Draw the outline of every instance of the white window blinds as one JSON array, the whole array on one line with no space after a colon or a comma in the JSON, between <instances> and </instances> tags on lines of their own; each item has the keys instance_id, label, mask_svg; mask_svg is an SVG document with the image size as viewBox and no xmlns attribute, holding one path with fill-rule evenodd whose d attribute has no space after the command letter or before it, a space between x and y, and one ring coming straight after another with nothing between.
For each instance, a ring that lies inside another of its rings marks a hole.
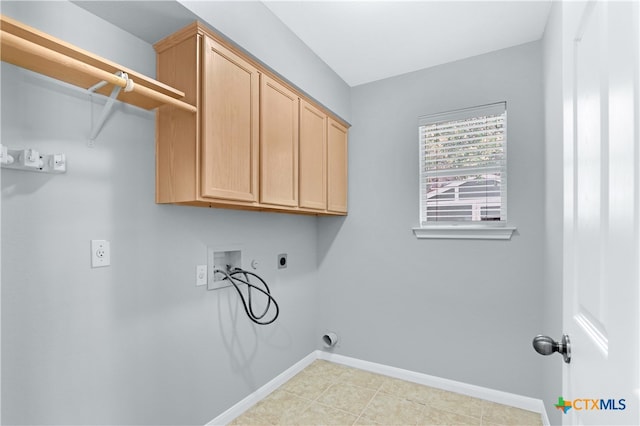
<instances>
[{"instance_id":1,"label":"white window blinds","mask_svg":"<svg viewBox=\"0 0 640 426\"><path fill-rule=\"evenodd\" d=\"M505 225L507 208L506 201L506 103L501 102L494 104L420 117L419 122L420 157L420 218L421 226L428 226L436 224L467 224Z\"/></svg>"}]
</instances>

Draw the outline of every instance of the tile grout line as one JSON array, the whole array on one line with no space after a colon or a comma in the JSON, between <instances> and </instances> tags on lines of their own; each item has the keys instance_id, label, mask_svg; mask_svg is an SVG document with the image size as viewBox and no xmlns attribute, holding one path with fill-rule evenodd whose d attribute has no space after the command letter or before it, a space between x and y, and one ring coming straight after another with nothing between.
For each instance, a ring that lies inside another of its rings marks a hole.
<instances>
[{"instance_id":1,"label":"tile grout line","mask_svg":"<svg viewBox=\"0 0 640 426\"><path fill-rule=\"evenodd\" d=\"M353 424L357 423L360 419L366 410L370 405L371 403L381 390L382 388L382 384L378 386L378 387L371 398L369 400L365 406L361 411L359 415L357 416L356 420Z\"/></svg>"},{"instance_id":2,"label":"tile grout line","mask_svg":"<svg viewBox=\"0 0 640 426\"><path fill-rule=\"evenodd\" d=\"M359 414L347 411L337 407L327 405L320 402L316 401L317 403L340 411L348 414L355 415L356 419L352 425L358 422L364 412L374 398L378 393L382 387L382 384L377 387L377 388L372 396L364 407L365 408L361 409ZM372 389L345 381L340 380L346 371L359 371L361 370L351 367L347 367L347 370L344 371L337 375L336 379L333 382L323 393L327 391L330 387L335 385L339 383L350 386L367 390L372 390Z\"/></svg>"},{"instance_id":3,"label":"tile grout line","mask_svg":"<svg viewBox=\"0 0 640 426\"><path fill-rule=\"evenodd\" d=\"M349 376L347 372L351 371L355 372L364 371L354 367L348 366L343 371L335 370L323 373L326 375L331 373L331 377L326 386L315 398L309 398L305 395L300 395L283 388L286 383L283 383L279 388L287 394L297 398L305 403L304 407L300 412L306 412L314 403L351 416L356 416L354 424L366 419L376 424L374 420L363 417L366 411L370 408L372 403L375 398L382 394L388 395L400 400L414 403L420 406L419 416L414 424L421 424L420 419L424 418L427 414L426 410L432 408L445 413L458 415L473 421L473 424L480 425L485 425L485 422L489 420L486 416L487 410L487 405L493 402L460 394L459 395L474 399L479 399L481 403L479 418L472 415L463 414L449 408L441 408L433 405L433 401L429 400L415 399L397 389L398 393L393 391L393 386L387 390L385 388L385 380L375 387L369 387L349 381ZM359 410L359 414L326 403L320 402L321 398L334 386L339 384L370 391L374 391L372 395L364 406ZM307 379L313 380L315 374L308 373L302 375ZM372 373L385 378L395 379L393 377ZM507 406L507 408L514 408L518 411L529 411ZM443 390L442 392L457 394L457 393ZM417 382L416 385L429 387L431 386L421 385ZM288 411L286 408L281 412L285 413ZM248 409L244 414L248 413L252 409ZM498 405L503 405L498 403L492 403ZM263 399L268 399L268 395Z\"/></svg>"},{"instance_id":4,"label":"tile grout line","mask_svg":"<svg viewBox=\"0 0 640 426\"><path fill-rule=\"evenodd\" d=\"M329 385L314 399L312 399L301 397L300 398L310 402L302 411L302 412L306 411L314 403L319 405L339 411L343 413L351 415L355 415L354 413L331 405L326 404L320 401L320 399L324 394L328 392L331 387L339 383L345 383L340 380L340 378L344 373L343 371L335 376ZM357 370L353 368L348 367L349 370ZM359 417L357 414L356 421L357 421ZM355 385L351 385L357 387L362 387ZM292 395L296 395L290 392Z\"/></svg>"}]
</instances>

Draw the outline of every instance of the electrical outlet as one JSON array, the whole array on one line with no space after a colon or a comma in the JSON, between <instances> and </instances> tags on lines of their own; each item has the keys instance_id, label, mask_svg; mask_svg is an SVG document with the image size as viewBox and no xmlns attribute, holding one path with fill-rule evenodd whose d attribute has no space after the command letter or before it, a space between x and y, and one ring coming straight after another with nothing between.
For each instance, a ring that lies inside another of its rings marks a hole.
<instances>
[{"instance_id":1,"label":"electrical outlet","mask_svg":"<svg viewBox=\"0 0 640 426\"><path fill-rule=\"evenodd\" d=\"M277 257L277 265L278 269L282 269L287 268L288 264L287 258L287 254L285 253L281 254L280 253Z\"/></svg>"},{"instance_id":2,"label":"electrical outlet","mask_svg":"<svg viewBox=\"0 0 640 426\"><path fill-rule=\"evenodd\" d=\"M91 240L91 265L93 268L110 266L110 245L109 241L103 240Z\"/></svg>"}]
</instances>

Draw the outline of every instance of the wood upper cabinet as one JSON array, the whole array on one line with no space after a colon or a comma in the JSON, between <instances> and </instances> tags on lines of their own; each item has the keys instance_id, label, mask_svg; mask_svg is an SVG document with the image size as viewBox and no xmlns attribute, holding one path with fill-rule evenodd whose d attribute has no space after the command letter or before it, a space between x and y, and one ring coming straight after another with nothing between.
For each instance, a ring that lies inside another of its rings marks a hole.
<instances>
[{"instance_id":1,"label":"wood upper cabinet","mask_svg":"<svg viewBox=\"0 0 640 426\"><path fill-rule=\"evenodd\" d=\"M347 213L348 166L348 133L347 128L329 117L328 128L327 156L328 160L328 172L327 185L328 197L327 210L331 212L342 213Z\"/></svg>"},{"instance_id":2,"label":"wood upper cabinet","mask_svg":"<svg viewBox=\"0 0 640 426\"><path fill-rule=\"evenodd\" d=\"M162 50L158 50L157 61L157 79L181 88L185 95L185 101L199 108L196 114L187 114L173 107L165 106L158 108L156 114L156 203L172 203L191 202L197 200L199 194L196 179L199 158L198 147L200 136L198 128L200 119L200 85L199 81L200 67L200 50L201 36L194 36L178 40L166 47L161 44Z\"/></svg>"},{"instance_id":3,"label":"wood upper cabinet","mask_svg":"<svg viewBox=\"0 0 640 426\"><path fill-rule=\"evenodd\" d=\"M156 125L156 202L199 206L278 211L309 214L346 215L347 183L347 126L260 64L198 23L194 23L156 43L158 80L185 92L185 101L197 107L197 114L190 113L173 106L158 107Z\"/></svg>"},{"instance_id":4,"label":"wood upper cabinet","mask_svg":"<svg viewBox=\"0 0 640 426\"><path fill-rule=\"evenodd\" d=\"M232 200L256 201L258 184L259 114L259 71L248 62L208 37L204 37L202 87L201 196L206 197L220 198Z\"/></svg>"},{"instance_id":5,"label":"wood upper cabinet","mask_svg":"<svg viewBox=\"0 0 640 426\"><path fill-rule=\"evenodd\" d=\"M299 100L296 94L271 78L263 75L261 80L260 107L261 128L260 135L260 203L294 207L298 207L298 106Z\"/></svg>"},{"instance_id":6,"label":"wood upper cabinet","mask_svg":"<svg viewBox=\"0 0 640 426\"><path fill-rule=\"evenodd\" d=\"M321 210L326 210L327 204L327 115L305 100L300 100L299 165L299 207Z\"/></svg>"}]
</instances>

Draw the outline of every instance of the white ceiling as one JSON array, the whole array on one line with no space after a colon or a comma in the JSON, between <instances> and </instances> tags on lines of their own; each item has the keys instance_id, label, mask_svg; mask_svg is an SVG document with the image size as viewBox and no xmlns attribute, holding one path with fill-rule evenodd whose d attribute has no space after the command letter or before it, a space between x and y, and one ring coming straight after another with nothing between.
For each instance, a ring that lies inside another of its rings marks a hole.
<instances>
[{"instance_id":1,"label":"white ceiling","mask_svg":"<svg viewBox=\"0 0 640 426\"><path fill-rule=\"evenodd\" d=\"M140 38L148 43L153 44L198 19L198 17L189 11L176 1L166 0L136 0L132 1L96 0L69 0L74 4Z\"/></svg>"},{"instance_id":2,"label":"white ceiling","mask_svg":"<svg viewBox=\"0 0 640 426\"><path fill-rule=\"evenodd\" d=\"M551 6L551 0L528 1L518 0L488 1L484 0L466 1L451 0L391 1L363 0L357 1L331 1L305 0L281 1L263 0L263 4L270 10L327 64L351 86L357 85L537 40L542 37ZM198 17L174 0L136 1L119 1L71 0L76 4L152 44Z\"/></svg>"},{"instance_id":3,"label":"white ceiling","mask_svg":"<svg viewBox=\"0 0 640 426\"><path fill-rule=\"evenodd\" d=\"M341 1L268 1L263 3L328 65L351 86L357 85L537 40L542 37L551 6L551 0L535 1Z\"/></svg>"}]
</instances>

